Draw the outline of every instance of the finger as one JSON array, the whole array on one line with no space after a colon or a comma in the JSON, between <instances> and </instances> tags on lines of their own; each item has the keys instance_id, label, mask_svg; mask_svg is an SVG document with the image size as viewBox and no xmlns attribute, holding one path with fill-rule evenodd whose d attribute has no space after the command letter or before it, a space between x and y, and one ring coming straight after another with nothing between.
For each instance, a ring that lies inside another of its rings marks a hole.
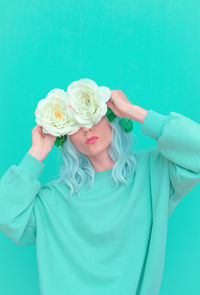
<instances>
[{"instance_id":1,"label":"finger","mask_svg":"<svg viewBox=\"0 0 200 295\"><path fill-rule=\"evenodd\" d=\"M113 101L112 97L112 95L108 101L112 102Z\"/></svg>"},{"instance_id":2,"label":"finger","mask_svg":"<svg viewBox=\"0 0 200 295\"><path fill-rule=\"evenodd\" d=\"M40 132L38 133L42 135L43 134L42 130L42 126L38 125L37 124L34 128L35 131Z\"/></svg>"},{"instance_id":3,"label":"finger","mask_svg":"<svg viewBox=\"0 0 200 295\"><path fill-rule=\"evenodd\" d=\"M36 124L35 129L36 129L40 130L42 127L43 126L37 125Z\"/></svg>"},{"instance_id":4,"label":"finger","mask_svg":"<svg viewBox=\"0 0 200 295\"><path fill-rule=\"evenodd\" d=\"M33 130L37 130L38 129L38 125L36 125L33 129Z\"/></svg>"},{"instance_id":5,"label":"finger","mask_svg":"<svg viewBox=\"0 0 200 295\"><path fill-rule=\"evenodd\" d=\"M113 102L109 101L108 100L107 105L115 114L119 114L118 110L117 109Z\"/></svg>"},{"instance_id":6,"label":"finger","mask_svg":"<svg viewBox=\"0 0 200 295\"><path fill-rule=\"evenodd\" d=\"M114 107L114 105L113 101L110 101L110 100L105 103L110 107Z\"/></svg>"}]
</instances>

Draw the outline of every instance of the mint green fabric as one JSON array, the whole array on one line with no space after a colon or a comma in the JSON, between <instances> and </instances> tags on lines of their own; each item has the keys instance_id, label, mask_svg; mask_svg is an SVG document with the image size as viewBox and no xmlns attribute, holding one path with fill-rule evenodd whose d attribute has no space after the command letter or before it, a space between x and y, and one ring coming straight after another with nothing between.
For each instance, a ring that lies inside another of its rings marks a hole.
<instances>
[{"instance_id":1,"label":"mint green fabric","mask_svg":"<svg viewBox=\"0 0 200 295\"><path fill-rule=\"evenodd\" d=\"M172 112L165 116L153 110L149 110L142 125L141 133L155 139L157 145L148 149L136 151L137 161L136 173L128 181L128 187L121 185L116 191L109 181L113 169L96 172L95 183L91 188L84 186L81 190L81 198L76 195L67 198L68 187L63 183L58 183L54 181L41 185L39 177L46 165L27 153L18 165L12 165L0 179L0 229L17 244L24 245L36 245L41 294L46 295L66 294L71 295L79 294L84 295L155 295L159 294L164 265L167 229L168 219L181 199L200 181L200 125L194 121L178 113Z\"/></svg>"}]
</instances>

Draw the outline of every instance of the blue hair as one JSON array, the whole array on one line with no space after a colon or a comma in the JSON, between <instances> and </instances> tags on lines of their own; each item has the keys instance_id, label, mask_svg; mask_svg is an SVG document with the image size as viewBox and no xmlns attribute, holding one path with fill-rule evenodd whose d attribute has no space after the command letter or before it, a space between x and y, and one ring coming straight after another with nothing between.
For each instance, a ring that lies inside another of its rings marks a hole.
<instances>
[{"instance_id":1,"label":"blue hair","mask_svg":"<svg viewBox=\"0 0 200 295\"><path fill-rule=\"evenodd\" d=\"M117 189L120 183L128 184L127 180L128 176L133 177L135 173L137 164L136 157L136 152L132 150L132 146L133 140L130 132L125 132L121 125L117 122L121 119L117 116L112 122L108 121L112 128L112 138L111 143L109 147L109 153L115 164L112 169L111 178L111 184L116 186ZM79 151L74 145L68 135L68 137L61 149L61 154L63 162L60 169L58 182L63 182L69 187L70 191L70 196L76 193L80 196L80 188L85 184L91 187L94 182L95 178L95 171L88 157L84 154Z\"/></svg>"}]
</instances>

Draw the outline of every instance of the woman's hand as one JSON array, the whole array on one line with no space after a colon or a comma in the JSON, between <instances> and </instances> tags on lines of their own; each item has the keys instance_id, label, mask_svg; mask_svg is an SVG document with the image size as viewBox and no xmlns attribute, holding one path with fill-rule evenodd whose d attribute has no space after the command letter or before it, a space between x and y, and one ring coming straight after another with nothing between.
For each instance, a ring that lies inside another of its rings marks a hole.
<instances>
[{"instance_id":1,"label":"woman's hand","mask_svg":"<svg viewBox=\"0 0 200 295\"><path fill-rule=\"evenodd\" d=\"M120 90L111 90L111 97L112 101L110 101L110 100L106 102L107 106L111 109L116 116L123 118L128 118L132 120L136 121L142 124L148 112L149 111L145 109L140 107L140 106L132 104L127 98L124 93Z\"/></svg>"},{"instance_id":2,"label":"woman's hand","mask_svg":"<svg viewBox=\"0 0 200 295\"><path fill-rule=\"evenodd\" d=\"M36 125L32 130L32 146L28 152L42 162L44 160L51 150L56 139L56 136L54 136L50 134L46 134L42 132L42 126L38 125Z\"/></svg>"},{"instance_id":3,"label":"woman's hand","mask_svg":"<svg viewBox=\"0 0 200 295\"><path fill-rule=\"evenodd\" d=\"M134 105L129 101L124 93L120 90L111 90L111 95L110 99L112 99L106 102L107 106L111 109L116 116L123 118L130 118L130 111Z\"/></svg>"}]
</instances>

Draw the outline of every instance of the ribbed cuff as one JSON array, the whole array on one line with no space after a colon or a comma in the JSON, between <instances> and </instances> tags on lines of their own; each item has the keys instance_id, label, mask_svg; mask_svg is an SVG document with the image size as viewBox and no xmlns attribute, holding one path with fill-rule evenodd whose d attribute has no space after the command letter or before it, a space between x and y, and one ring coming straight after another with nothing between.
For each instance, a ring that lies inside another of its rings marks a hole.
<instances>
[{"instance_id":1,"label":"ribbed cuff","mask_svg":"<svg viewBox=\"0 0 200 295\"><path fill-rule=\"evenodd\" d=\"M145 118L142 124L141 133L151 137L152 138L157 140L160 136L162 132L163 128L165 124L169 119L169 115L164 115L151 109L150 109L145 117Z\"/></svg>"},{"instance_id":2,"label":"ribbed cuff","mask_svg":"<svg viewBox=\"0 0 200 295\"><path fill-rule=\"evenodd\" d=\"M21 169L33 178L38 179L38 178L45 166L45 164L37 159L29 153L27 152L19 164L18 167Z\"/></svg>"}]
</instances>

